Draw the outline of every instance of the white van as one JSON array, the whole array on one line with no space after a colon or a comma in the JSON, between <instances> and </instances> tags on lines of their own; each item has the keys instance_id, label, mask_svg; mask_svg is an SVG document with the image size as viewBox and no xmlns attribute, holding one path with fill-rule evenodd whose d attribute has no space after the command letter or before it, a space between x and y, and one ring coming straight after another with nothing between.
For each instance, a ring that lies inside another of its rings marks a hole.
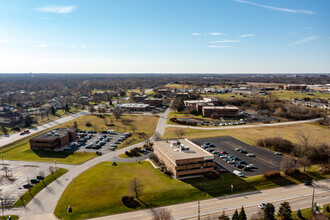
<instances>
[{"instance_id":1,"label":"white van","mask_svg":"<svg viewBox=\"0 0 330 220\"><path fill-rule=\"evenodd\" d=\"M233 173L234 174L240 177L244 177L244 174L241 172L237 170L234 170Z\"/></svg>"}]
</instances>

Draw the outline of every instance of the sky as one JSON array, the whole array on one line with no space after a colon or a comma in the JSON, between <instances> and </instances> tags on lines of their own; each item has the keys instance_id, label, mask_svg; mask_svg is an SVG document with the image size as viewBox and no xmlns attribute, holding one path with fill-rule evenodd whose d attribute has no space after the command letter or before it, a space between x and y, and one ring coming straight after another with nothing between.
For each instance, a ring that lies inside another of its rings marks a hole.
<instances>
[{"instance_id":1,"label":"sky","mask_svg":"<svg viewBox=\"0 0 330 220\"><path fill-rule=\"evenodd\" d=\"M74 0L25 0L2 0L0 4L0 73L165 73L330 73L330 0L324 0Z\"/></svg>"}]
</instances>

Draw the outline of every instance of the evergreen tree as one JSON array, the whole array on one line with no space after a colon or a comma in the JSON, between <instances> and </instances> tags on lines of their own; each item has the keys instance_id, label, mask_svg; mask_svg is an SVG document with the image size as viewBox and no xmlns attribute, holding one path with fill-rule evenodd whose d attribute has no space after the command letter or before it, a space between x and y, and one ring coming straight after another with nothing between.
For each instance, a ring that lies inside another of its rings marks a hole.
<instances>
[{"instance_id":1,"label":"evergreen tree","mask_svg":"<svg viewBox=\"0 0 330 220\"><path fill-rule=\"evenodd\" d=\"M53 105L51 108L51 114L54 115L56 114L56 110Z\"/></svg>"},{"instance_id":2,"label":"evergreen tree","mask_svg":"<svg viewBox=\"0 0 330 220\"><path fill-rule=\"evenodd\" d=\"M274 216L275 212L275 208L273 204L271 203L267 203L264 208L264 219L267 220L274 220L275 218Z\"/></svg>"},{"instance_id":3,"label":"evergreen tree","mask_svg":"<svg viewBox=\"0 0 330 220\"><path fill-rule=\"evenodd\" d=\"M70 109L68 104L67 101L64 108L66 112L69 112Z\"/></svg>"},{"instance_id":4,"label":"evergreen tree","mask_svg":"<svg viewBox=\"0 0 330 220\"><path fill-rule=\"evenodd\" d=\"M239 220L239 215L237 210L236 209L232 217L232 220Z\"/></svg>"},{"instance_id":5,"label":"evergreen tree","mask_svg":"<svg viewBox=\"0 0 330 220\"><path fill-rule=\"evenodd\" d=\"M239 220L247 220L247 218L243 205L239 214Z\"/></svg>"},{"instance_id":6,"label":"evergreen tree","mask_svg":"<svg viewBox=\"0 0 330 220\"><path fill-rule=\"evenodd\" d=\"M222 215L221 215L217 218L220 220L230 220L230 218L226 215L224 209Z\"/></svg>"},{"instance_id":7,"label":"evergreen tree","mask_svg":"<svg viewBox=\"0 0 330 220\"><path fill-rule=\"evenodd\" d=\"M33 121L34 120L30 117L32 116L27 115L24 120L25 126L28 127L32 125Z\"/></svg>"},{"instance_id":8,"label":"evergreen tree","mask_svg":"<svg viewBox=\"0 0 330 220\"><path fill-rule=\"evenodd\" d=\"M291 220L293 219L291 214L292 214L291 208L288 202L283 202L279 208L278 213L278 215L281 219L286 220Z\"/></svg>"}]
</instances>

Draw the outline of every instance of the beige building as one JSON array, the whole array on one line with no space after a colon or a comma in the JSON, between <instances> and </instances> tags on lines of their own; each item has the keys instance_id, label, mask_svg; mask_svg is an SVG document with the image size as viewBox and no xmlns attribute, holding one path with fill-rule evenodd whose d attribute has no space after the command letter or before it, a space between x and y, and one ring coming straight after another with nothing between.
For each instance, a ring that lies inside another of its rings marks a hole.
<instances>
[{"instance_id":1,"label":"beige building","mask_svg":"<svg viewBox=\"0 0 330 220\"><path fill-rule=\"evenodd\" d=\"M165 164L166 168L172 173L175 178L178 178L193 175L197 175L213 171L214 164L214 155L208 152L199 146L187 139L177 139L175 140L165 140L155 141L154 148L154 154L161 162Z\"/></svg>"}]
</instances>

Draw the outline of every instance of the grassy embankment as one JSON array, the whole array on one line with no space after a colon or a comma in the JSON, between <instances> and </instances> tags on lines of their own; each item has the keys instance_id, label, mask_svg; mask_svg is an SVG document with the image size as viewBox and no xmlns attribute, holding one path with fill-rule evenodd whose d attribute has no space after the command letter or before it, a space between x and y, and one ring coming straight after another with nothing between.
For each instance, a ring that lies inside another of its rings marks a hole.
<instances>
[{"instance_id":1,"label":"grassy embankment","mask_svg":"<svg viewBox=\"0 0 330 220\"><path fill-rule=\"evenodd\" d=\"M306 173L297 177L288 177L284 175L275 179L269 180L260 175L246 178L240 178L228 173L221 175L221 178L210 180L202 178L197 178L182 180L175 180L160 172L159 169L154 169L148 162L144 161L141 164L137 163L120 163L116 166L111 166L112 162L103 162L89 169L76 178L76 182L71 182L60 199L55 210L55 215L62 219L83 219L148 208L180 203L202 199L206 199L231 194L272 188L291 184L300 183L312 177L319 179L327 178L315 172L315 168L308 169ZM143 188L139 196L140 200L136 200L135 206L129 207L125 206L121 200L123 195L132 195L128 193L128 186L131 180L135 177L139 179ZM66 211L67 205L71 205L74 211L70 215ZM231 193L231 185L235 187Z\"/></svg>"},{"instance_id":2,"label":"grassy embankment","mask_svg":"<svg viewBox=\"0 0 330 220\"><path fill-rule=\"evenodd\" d=\"M20 199L13 205L15 207L26 206L39 192L50 184L58 178L67 172L68 170L62 168L58 168L53 174L49 174L45 179L40 181L39 183L35 184L32 188L22 195Z\"/></svg>"}]
</instances>

